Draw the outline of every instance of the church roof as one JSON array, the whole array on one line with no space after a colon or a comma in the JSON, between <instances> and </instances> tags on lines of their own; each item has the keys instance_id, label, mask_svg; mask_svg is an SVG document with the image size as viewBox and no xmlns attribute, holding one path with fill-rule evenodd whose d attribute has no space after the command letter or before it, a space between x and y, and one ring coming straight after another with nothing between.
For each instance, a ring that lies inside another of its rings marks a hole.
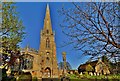
<instances>
[{"instance_id":1,"label":"church roof","mask_svg":"<svg viewBox=\"0 0 120 81\"><path fill-rule=\"evenodd\" d=\"M95 67L98 62L98 60L95 61L89 62L88 62L84 64L82 64L77 68L80 69L85 70L87 65L90 64L94 69Z\"/></svg>"}]
</instances>

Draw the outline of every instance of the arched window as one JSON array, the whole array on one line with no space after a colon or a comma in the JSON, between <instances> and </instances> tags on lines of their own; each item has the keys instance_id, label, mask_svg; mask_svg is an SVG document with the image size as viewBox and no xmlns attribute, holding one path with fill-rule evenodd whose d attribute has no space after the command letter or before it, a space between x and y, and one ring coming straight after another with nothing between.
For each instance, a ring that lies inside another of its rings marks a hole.
<instances>
[{"instance_id":1,"label":"arched window","mask_svg":"<svg viewBox=\"0 0 120 81\"><path fill-rule=\"evenodd\" d=\"M49 30L45 30L47 31L47 34L49 34Z\"/></svg>"},{"instance_id":2,"label":"arched window","mask_svg":"<svg viewBox=\"0 0 120 81\"><path fill-rule=\"evenodd\" d=\"M30 55L25 55L24 54L23 59L22 69L32 69L33 67L33 61L34 57Z\"/></svg>"},{"instance_id":3,"label":"arched window","mask_svg":"<svg viewBox=\"0 0 120 81\"><path fill-rule=\"evenodd\" d=\"M46 48L50 48L50 41L48 37L46 40Z\"/></svg>"}]
</instances>

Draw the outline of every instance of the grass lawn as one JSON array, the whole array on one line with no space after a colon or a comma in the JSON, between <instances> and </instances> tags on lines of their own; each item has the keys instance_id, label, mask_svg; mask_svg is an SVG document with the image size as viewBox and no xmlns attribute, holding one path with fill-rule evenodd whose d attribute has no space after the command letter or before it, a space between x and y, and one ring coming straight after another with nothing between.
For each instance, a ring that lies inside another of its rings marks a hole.
<instances>
[{"instance_id":1,"label":"grass lawn","mask_svg":"<svg viewBox=\"0 0 120 81\"><path fill-rule=\"evenodd\" d=\"M72 74L68 74L68 77L70 77L71 81L96 81L94 80L101 81L106 81L104 80L111 81L120 81L120 74L114 75L109 75L107 76L103 75L97 76L83 75L78 75Z\"/></svg>"}]
</instances>

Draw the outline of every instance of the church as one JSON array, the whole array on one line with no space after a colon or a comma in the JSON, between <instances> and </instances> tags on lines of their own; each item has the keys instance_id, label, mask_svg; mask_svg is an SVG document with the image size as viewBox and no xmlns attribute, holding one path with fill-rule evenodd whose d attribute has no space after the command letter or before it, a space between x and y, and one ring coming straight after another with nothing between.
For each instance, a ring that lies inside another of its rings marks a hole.
<instances>
[{"instance_id":1,"label":"church","mask_svg":"<svg viewBox=\"0 0 120 81\"><path fill-rule=\"evenodd\" d=\"M26 48L22 49L22 60L19 62L21 62L20 65L20 69L25 72L30 72L32 75L32 77L43 78L57 78L59 77L59 73L57 61L56 52L55 34L52 29L50 14L50 11L48 3L46 9L46 14L45 16L43 29L41 30L40 37L40 44L39 49L40 50L36 51L35 50L30 48L27 46ZM15 66L18 64L16 63L17 64L13 66Z\"/></svg>"}]
</instances>

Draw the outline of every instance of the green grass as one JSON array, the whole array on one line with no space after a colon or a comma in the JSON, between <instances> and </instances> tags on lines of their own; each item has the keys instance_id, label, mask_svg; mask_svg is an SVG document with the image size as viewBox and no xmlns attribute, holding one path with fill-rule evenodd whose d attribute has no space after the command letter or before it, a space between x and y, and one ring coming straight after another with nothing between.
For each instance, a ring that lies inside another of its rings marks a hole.
<instances>
[{"instance_id":1,"label":"green grass","mask_svg":"<svg viewBox=\"0 0 120 81\"><path fill-rule=\"evenodd\" d=\"M86 74L84 75L75 74L77 75L73 74L69 74L67 75L70 79L70 81L97 81L95 80L100 81L107 81L105 80L110 81L120 81L120 74L115 75L111 75L105 76L106 75L95 76L91 76ZM19 79L18 81L27 81L25 80L23 79L29 79L32 77L28 75L21 75L20 74ZM33 80L31 81L37 81L37 77L35 77L31 79ZM39 80L38 79L38 81L39 81Z\"/></svg>"},{"instance_id":2,"label":"green grass","mask_svg":"<svg viewBox=\"0 0 120 81\"><path fill-rule=\"evenodd\" d=\"M25 81L33 79L32 78L32 76L30 75L19 75L18 81Z\"/></svg>"},{"instance_id":3,"label":"green grass","mask_svg":"<svg viewBox=\"0 0 120 81\"><path fill-rule=\"evenodd\" d=\"M114 79L115 80L116 79L120 81L120 74L114 75L109 75L105 76L105 75L96 76L84 75L78 75L72 74L68 74L68 77L70 77L70 79L79 79L78 81L82 81L84 79L93 79L91 80L96 79L100 79L98 80L105 79L111 80ZM74 80L76 81L78 80Z\"/></svg>"},{"instance_id":4,"label":"green grass","mask_svg":"<svg viewBox=\"0 0 120 81\"><path fill-rule=\"evenodd\" d=\"M69 79L79 79L77 78L79 77L74 74L68 74L67 76L71 78Z\"/></svg>"}]
</instances>

